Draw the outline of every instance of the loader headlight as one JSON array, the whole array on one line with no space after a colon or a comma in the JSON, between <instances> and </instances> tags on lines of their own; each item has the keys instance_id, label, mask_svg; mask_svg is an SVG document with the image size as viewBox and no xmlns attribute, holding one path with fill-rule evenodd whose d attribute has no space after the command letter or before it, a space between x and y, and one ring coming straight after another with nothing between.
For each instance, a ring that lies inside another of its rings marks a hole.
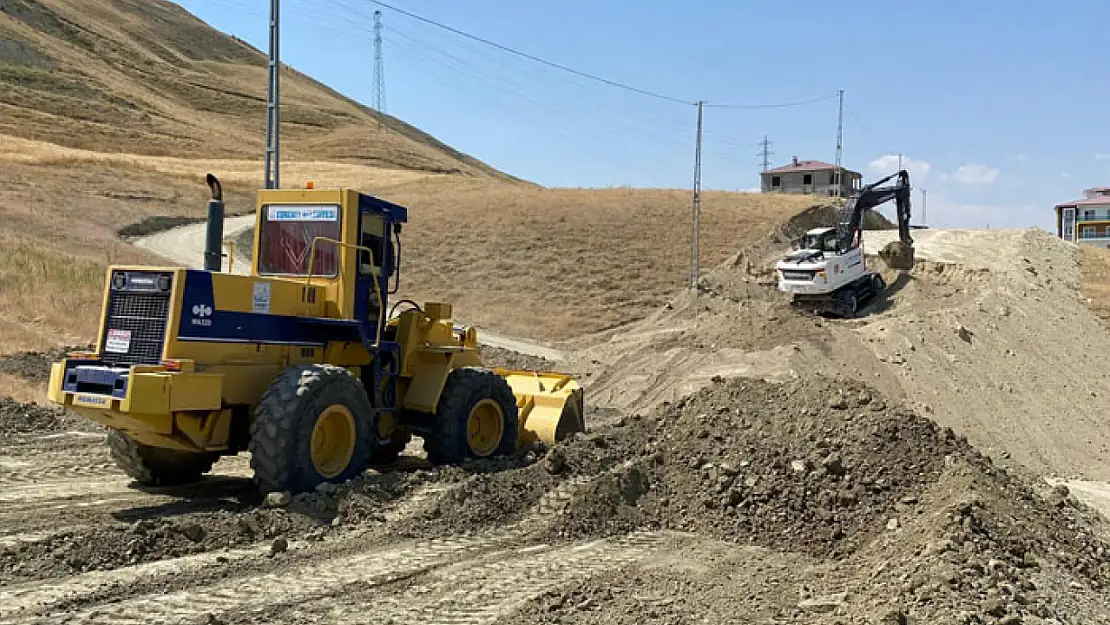
<instances>
[{"instance_id":1,"label":"loader headlight","mask_svg":"<svg viewBox=\"0 0 1110 625\"><path fill-rule=\"evenodd\" d=\"M112 287L117 290L121 290L125 288L126 284L126 275L122 272L114 272L112 279Z\"/></svg>"}]
</instances>

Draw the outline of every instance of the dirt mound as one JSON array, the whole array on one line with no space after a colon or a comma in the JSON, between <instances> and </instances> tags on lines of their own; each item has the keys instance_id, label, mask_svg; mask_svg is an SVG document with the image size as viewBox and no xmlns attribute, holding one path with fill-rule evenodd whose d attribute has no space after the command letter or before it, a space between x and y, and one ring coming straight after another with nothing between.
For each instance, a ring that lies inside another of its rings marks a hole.
<instances>
[{"instance_id":1,"label":"dirt mound","mask_svg":"<svg viewBox=\"0 0 1110 625\"><path fill-rule=\"evenodd\" d=\"M736 380L717 384L664 411L657 420L632 421L605 434L606 443L589 455L581 440L563 446L568 474L578 475L577 461L614 451L630 460L584 482L543 535L547 538L587 538L645 528L678 530L722 541L718 547L700 545L693 553L678 545L671 562L662 554L653 567L623 570L548 593L522 610L512 622L622 623L619 614L648 614L688 623L728 612L826 623L830 614L866 622L892 617L892 622L1019 623L1028 618L1080 618L1099 614L1110 578L1110 544L1105 543L1105 523L1061 488L1042 495L1033 482L998 468L951 431L900 407L889 406L871 389L859 384L800 380L784 385ZM736 543L774 549L738 553ZM770 596L754 591L779 586ZM641 453L627 453L641 443Z\"/></svg>"},{"instance_id":2,"label":"dirt mound","mask_svg":"<svg viewBox=\"0 0 1110 625\"><path fill-rule=\"evenodd\" d=\"M867 261L883 273L889 289L853 320L825 320L790 309L785 295L776 291L772 265L788 236L809 224L799 222L748 247L706 275L698 291L685 291L665 309L611 340L583 351L583 361L597 361L587 391L592 403L629 412L649 412L663 400L673 401L708 384L713 375L782 381L796 377L838 375L869 382L893 400L906 403L969 439L977 448L1005 465L1068 478L1110 479L1110 432L1098 421L1110 392L1110 380L1089 373L1110 367L1110 335L1080 297L1076 249L1039 230L989 231L915 231L915 268L907 273L890 270L872 256ZM897 236L895 232L867 231L864 243L872 253Z\"/></svg>"},{"instance_id":3,"label":"dirt mound","mask_svg":"<svg viewBox=\"0 0 1110 625\"><path fill-rule=\"evenodd\" d=\"M490 367L498 367L510 369L548 371L558 370L556 364L542 357L525 354L503 348L487 345L479 345L479 354L485 366Z\"/></svg>"},{"instance_id":4,"label":"dirt mound","mask_svg":"<svg viewBox=\"0 0 1110 625\"><path fill-rule=\"evenodd\" d=\"M555 530L560 536L577 537L591 533L597 524L628 505L637 509L624 515L632 523L693 532L725 539L825 556L851 552L883 528L902 502L912 500L943 471L944 457L967 448L951 433L901 408L891 408L869 388L859 384L800 380L781 385L751 380L735 380L714 385L679 402L649 422L639 420L618 436L635 438L642 448L621 469L591 485L591 493L571 506L564 525Z\"/></svg>"},{"instance_id":5,"label":"dirt mound","mask_svg":"<svg viewBox=\"0 0 1110 625\"><path fill-rule=\"evenodd\" d=\"M392 506L398 504L418 486L429 481L430 473L401 471L383 473L371 470L344 484L323 486L318 492L297 494L281 505L271 506L259 497L250 480L214 477L196 484L152 491L179 496L178 502L150 508L140 507L116 513L116 522L50 533L43 538L0 547L0 582L9 583L66 576L88 571L105 570L234 547L255 546L264 551L276 541L287 543L294 540L320 541L350 531L353 527L380 528Z\"/></svg>"},{"instance_id":6,"label":"dirt mound","mask_svg":"<svg viewBox=\"0 0 1110 625\"><path fill-rule=\"evenodd\" d=\"M39 352L27 351L0 356L0 373L16 375L33 382L49 382L51 364L65 358L68 352L95 349L92 345L81 346L61 347Z\"/></svg>"},{"instance_id":7,"label":"dirt mound","mask_svg":"<svg viewBox=\"0 0 1110 625\"><path fill-rule=\"evenodd\" d=\"M20 403L8 397L0 397L0 436L47 433L76 429L88 431L97 428L87 421L58 408L31 403Z\"/></svg>"}]
</instances>

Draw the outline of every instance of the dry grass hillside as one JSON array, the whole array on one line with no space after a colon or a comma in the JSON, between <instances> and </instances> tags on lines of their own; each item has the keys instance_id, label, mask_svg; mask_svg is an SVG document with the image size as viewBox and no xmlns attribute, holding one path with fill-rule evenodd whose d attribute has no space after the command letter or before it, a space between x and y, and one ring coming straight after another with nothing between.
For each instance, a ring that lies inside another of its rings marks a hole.
<instances>
[{"instance_id":1,"label":"dry grass hillside","mask_svg":"<svg viewBox=\"0 0 1110 625\"><path fill-rule=\"evenodd\" d=\"M4 0L0 15L0 239L10 258L0 269L0 351L9 352L79 344L94 339L105 267L112 262L165 263L120 240L118 229L154 216L203 217L207 195L202 176L211 171L224 180L231 212L252 210L261 172L266 75L263 56L257 50L213 30L176 6L160 0ZM404 295L451 301L464 320L525 337L556 339L579 336L645 316L683 285L687 270L689 191L548 189L516 181L390 117L380 127L372 112L304 76L288 71L283 83L283 180L287 186L311 179L321 186L350 186L410 206L412 223L405 233ZM811 203L811 199L708 192L704 200L703 261L708 267Z\"/></svg>"},{"instance_id":2,"label":"dry grass hillside","mask_svg":"<svg viewBox=\"0 0 1110 625\"><path fill-rule=\"evenodd\" d=\"M402 296L453 302L458 315L466 321L515 336L554 340L578 337L638 319L661 306L686 284L689 265L689 191L658 189L549 189L442 178L392 187L379 193L383 198L408 206L410 223L403 232L404 267ZM777 223L792 216L815 201L811 198L708 191L702 201L701 256L705 269L715 265Z\"/></svg>"},{"instance_id":3,"label":"dry grass hillside","mask_svg":"<svg viewBox=\"0 0 1110 625\"><path fill-rule=\"evenodd\" d=\"M266 55L241 41L214 30L178 6L164 0L5 0L0 11L0 134L47 141L64 146L89 150L191 158L259 158L264 144ZM381 167L508 179L505 175L394 118L376 116L374 112L294 70L286 69L282 77L282 154L290 159L341 161Z\"/></svg>"},{"instance_id":4,"label":"dry grass hillside","mask_svg":"<svg viewBox=\"0 0 1110 625\"><path fill-rule=\"evenodd\" d=\"M1110 328L1110 251L1083 245L1080 249L1079 261L1081 286L1082 293L1092 311Z\"/></svg>"}]
</instances>

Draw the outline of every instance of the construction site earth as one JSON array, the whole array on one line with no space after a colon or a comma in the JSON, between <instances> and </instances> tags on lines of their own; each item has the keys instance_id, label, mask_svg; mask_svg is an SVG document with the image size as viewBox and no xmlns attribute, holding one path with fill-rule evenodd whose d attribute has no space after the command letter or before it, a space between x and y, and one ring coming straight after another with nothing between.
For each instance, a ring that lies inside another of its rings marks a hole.
<instances>
[{"instance_id":1,"label":"construction site earth","mask_svg":"<svg viewBox=\"0 0 1110 625\"><path fill-rule=\"evenodd\" d=\"M881 273L881 288L846 319L799 312L777 287L775 267L802 234L839 225L839 209L791 194L705 191L699 258L711 265L694 288L684 288L686 241L674 218L691 210L686 189L547 189L499 171L396 118L373 111L288 66L282 74L283 174L290 185L358 189L414 210L406 230L404 298L451 303L461 320L476 326L484 365L569 372L584 388L585 433L492 459L433 466L416 438L398 460L300 494L259 493L247 453L221 459L199 482L177 487L141 486L112 462L105 428L45 402L52 365L100 334L106 270L113 265L201 265L205 244L203 175L215 171L228 187L229 273L250 273L251 207L262 171L268 64L265 53L208 26L174 3L157 0L2 0L0 21L0 324L0 624L59 623L593 625L772 623L1044 625L1110 623L1110 402L1110 255L1062 241L1044 230L914 230L913 267L894 271L876 256L900 235L873 214L863 221L867 268ZM627 112L598 107L590 115L622 125Z\"/></svg>"},{"instance_id":2,"label":"construction site earth","mask_svg":"<svg viewBox=\"0 0 1110 625\"><path fill-rule=\"evenodd\" d=\"M1099 508L1110 510L1110 434L1104 424L1110 380L1091 373L1107 369L1110 334L1078 294L1077 249L1040 230L915 232L917 263L911 271L881 270L889 289L852 319L829 319L795 311L774 287L773 263L799 234L834 217L827 206L803 212L743 249L648 318L585 341L532 348L523 336L483 344L486 364L572 371L585 386L588 433L506 458L432 469L414 443L398 463L310 493L263 500L252 485L246 457L225 458L199 483L177 488L138 488L112 464L99 426L52 408L6 400L0 403L0 622L6 623L641 623L1110 623L1110 533ZM58 353L9 355L1 370L43 383ZM184 230L140 241L167 257L201 257ZM867 250L878 250L897 233L879 229L865 233Z\"/></svg>"}]
</instances>

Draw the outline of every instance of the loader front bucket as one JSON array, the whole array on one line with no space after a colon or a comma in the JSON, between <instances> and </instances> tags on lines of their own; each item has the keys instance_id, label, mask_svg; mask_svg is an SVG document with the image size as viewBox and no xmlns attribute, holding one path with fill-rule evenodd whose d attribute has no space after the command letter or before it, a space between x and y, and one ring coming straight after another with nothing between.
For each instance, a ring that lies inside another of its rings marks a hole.
<instances>
[{"instance_id":1,"label":"loader front bucket","mask_svg":"<svg viewBox=\"0 0 1110 625\"><path fill-rule=\"evenodd\" d=\"M496 369L495 371L508 382L517 400L520 428L518 448L525 446L537 441L550 445L562 440L573 432L585 432L583 390L571 376L560 373Z\"/></svg>"},{"instance_id":2,"label":"loader front bucket","mask_svg":"<svg viewBox=\"0 0 1110 625\"><path fill-rule=\"evenodd\" d=\"M879 255L888 266L893 269L908 270L913 268L915 260L914 250L913 246L900 241L893 241L885 246L879 251Z\"/></svg>"}]
</instances>

